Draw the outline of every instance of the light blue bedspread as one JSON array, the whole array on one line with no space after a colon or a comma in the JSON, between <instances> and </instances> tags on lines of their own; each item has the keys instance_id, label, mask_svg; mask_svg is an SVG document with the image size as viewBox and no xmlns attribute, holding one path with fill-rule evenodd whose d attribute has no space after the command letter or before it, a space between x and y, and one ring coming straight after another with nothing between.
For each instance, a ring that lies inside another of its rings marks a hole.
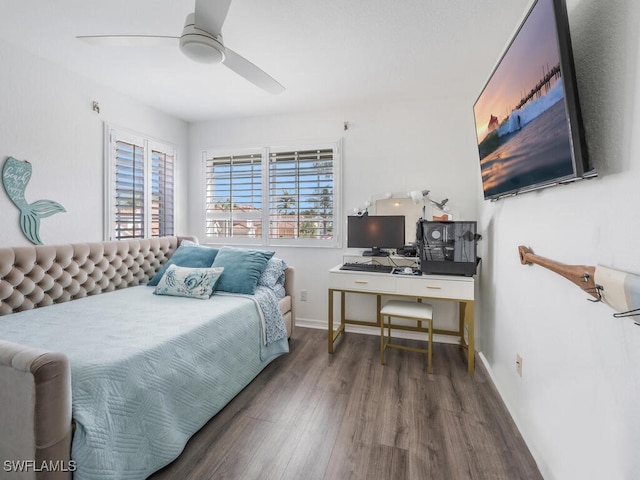
<instances>
[{"instance_id":1,"label":"light blue bedspread","mask_svg":"<svg viewBox=\"0 0 640 480\"><path fill-rule=\"evenodd\" d=\"M257 285L254 295L244 295L221 292L216 292L216 295L226 295L239 296L253 299L259 305L259 311L262 315L263 341L266 345L273 342L287 337L288 334L282 313L279 307L278 296L272 288Z\"/></svg>"},{"instance_id":2,"label":"light blue bedspread","mask_svg":"<svg viewBox=\"0 0 640 480\"><path fill-rule=\"evenodd\" d=\"M10 315L0 317L0 339L63 352L70 358L72 382L72 414L76 425L71 454L78 467L74 480L142 479L169 463L180 454L188 439L250 382L268 363L288 350L287 337L265 344L261 314L254 299L234 296L215 295L209 300L153 295L151 287L139 286Z\"/></svg>"}]
</instances>

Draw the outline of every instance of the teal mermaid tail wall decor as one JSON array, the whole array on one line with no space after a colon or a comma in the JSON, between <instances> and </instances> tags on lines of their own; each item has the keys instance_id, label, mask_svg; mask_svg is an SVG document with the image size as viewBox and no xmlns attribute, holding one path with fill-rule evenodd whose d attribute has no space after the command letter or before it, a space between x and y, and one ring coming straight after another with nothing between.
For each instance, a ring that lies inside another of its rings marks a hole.
<instances>
[{"instance_id":1,"label":"teal mermaid tail wall decor","mask_svg":"<svg viewBox=\"0 0 640 480\"><path fill-rule=\"evenodd\" d=\"M63 206L56 202L49 200L39 200L29 204L25 198L25 191L32 174L32 165L27 161L21 161L9 156L3 165L2 174L2 182L5 190L10 199L20 211L20 226L25 237L34 244L38 245L42 244L39 234L40 220L60 212L66 212Z\"/></svg>"}]
</instances>

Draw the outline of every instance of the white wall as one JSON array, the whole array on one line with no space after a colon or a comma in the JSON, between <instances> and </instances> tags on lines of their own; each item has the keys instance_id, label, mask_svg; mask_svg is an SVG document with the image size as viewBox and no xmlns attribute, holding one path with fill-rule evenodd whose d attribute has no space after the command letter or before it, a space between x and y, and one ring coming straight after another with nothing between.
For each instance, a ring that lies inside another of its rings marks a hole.
<instances>
[{"instance_id":1,"label":"white wall","mask_svg":"<svg viewBox=\"0 0 640 480\"><path fill-rule=\"evenodd\" d=\"M4 42L0 42L0 158L1 165L8 156L31 162L33 170L31 180L26 189L26 198L29 203L42 199L52 200L62 204L66 211L41 220L40 235L44 244L103 240L103 122L110 122L175 144L178 148L178 181L183 185L182 192L186 191L186 162L180 160L187 157L187 124L54 65ZM0 246L30 245L18 226L19 212L6 195L4 189L0 187ZM185 211L186 199L183 193L178 199L178 211ZM177 231L185 232L186 218L178 218ZM101 109L100 115L92 111L92 101L98 101Z\"/></svg>"},{"instance_id":2,"label":"white wall","mask_svg":"<svg viewBox=\"0 0 640 480\"><path fill-rule=\"evenodd\" d=\"M424 113L434 109L434 104L417 103L413 104L378 105L372 108L281 116L259 117L192 124L190 130L190 142L192 167L190 173L190 229L203 240L202 150L213 147L274 145L303 143L310 141L342 139L343 222L354 209L376 195L426 188L431 189L435 198L449 197L452 208L463 217L473 219L476 212L476 180L473 174L465 174L475 163L473 144L466 146L471 156L461 156L455 124L447 125L448 119ZM308 301L300 302L298 294L297 315L300 321L309 321L327 327L327 307L328 269L342 262L342 256L346 249L328 249L290 247L275 249L278 255L297 268L297 291L308 290ZM472 124L471 109L467 104L460 109L447 105L451 120L465 116ZM343 130L344 121L349 121L348 131ZM371 306L369 302L361 308L367 309Z\"/></svg>"},{"instance_id":3,"label":"white wall","mask_svg":"<svg viewBox=\"0 0 640 480\"><path fill-rule=\"evenodd\" d=\"M613 310L602 304L592 304L578 287L542 267L520 265L516 246L528 245L539 255L567 264L602 265L640 274L638 206L640 202L640 112L638 62L638 27L640 23L640 5L634 0L569 0L568 5L581 99L590 155L600 173L598 179L509 198L494 203L484 202L479 196L481 227L485 235L481 282L482 298L477 342L491 369L496 384L548 480L639 478L640 458L636 453L640 438L640 329L631 319L612 319ZM515 368L516 353L523 356L523 376L518 378Z\"/></svg>"}]
</instances>

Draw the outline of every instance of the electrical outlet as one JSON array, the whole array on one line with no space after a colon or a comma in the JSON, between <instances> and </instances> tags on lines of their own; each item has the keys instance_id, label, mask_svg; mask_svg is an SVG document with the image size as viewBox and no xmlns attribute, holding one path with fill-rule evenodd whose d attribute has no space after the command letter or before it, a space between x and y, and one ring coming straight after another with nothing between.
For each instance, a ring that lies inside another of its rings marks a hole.
<instances>
[{"instance_id":1,"label":"electrical outlet","mask_svg":"<svg viewBox=\"0 0 640 480\"><path fill-rule=\"evenodd\" d=\"M517 354L516 357L516 371L521 378L522 376L522 368L523 360L520 354Z\"/></svg>"},{"instance_id":2,"label":"electrical outlet","mask_svg":"<svg viewBox=\"0 0 640 480\"><path fill-rule=\"evenodd\" d=\"M303 301L307 301L308 295L308 291L306 290L301 290L300 295L300 300Z\"/></svg>"}]
</instances>

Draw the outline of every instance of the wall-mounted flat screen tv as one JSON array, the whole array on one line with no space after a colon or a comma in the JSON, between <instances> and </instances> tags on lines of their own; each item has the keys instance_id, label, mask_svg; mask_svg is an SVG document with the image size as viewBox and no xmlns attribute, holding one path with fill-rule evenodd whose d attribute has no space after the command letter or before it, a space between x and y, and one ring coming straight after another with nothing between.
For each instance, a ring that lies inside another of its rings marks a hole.
<instances>
[{"instance_id":1,"label":"wall-mounted flat screen tv","mask_svg":"<svg viewBox=\"0 0 640 480\"><path fill-rule=\"evenodd\" d=\"M578 96L566 6L564 0L536 0L508 45L474 105L474 113L484 194L485 199L494 199L593 176L597 173L589 164Z\"/></svg>"}]
</instances>

